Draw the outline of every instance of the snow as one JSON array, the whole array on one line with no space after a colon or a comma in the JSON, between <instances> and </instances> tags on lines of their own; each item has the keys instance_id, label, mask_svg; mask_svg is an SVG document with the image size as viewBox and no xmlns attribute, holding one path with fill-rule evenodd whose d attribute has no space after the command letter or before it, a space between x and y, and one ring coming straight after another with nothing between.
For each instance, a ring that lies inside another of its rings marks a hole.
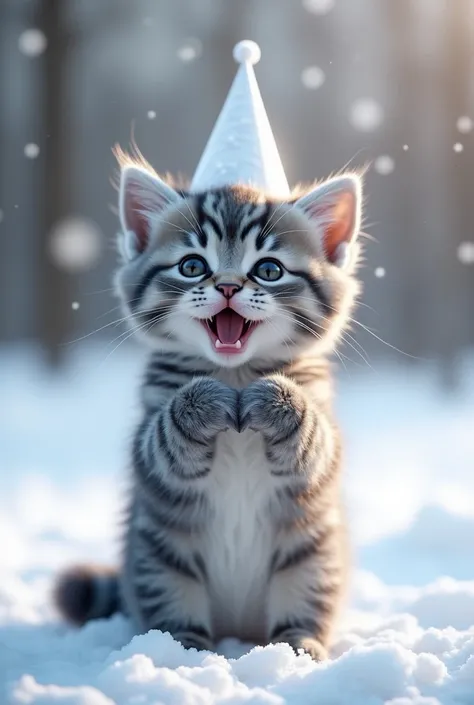
<instances>
[{"instance_id":1,"label":"snow","mask_svg":"<svg viewBox=\"0 0 474 705\"><path fill-rule=\"evenodd\" d=\"M386 271L384 267L378 266L374 271L374 273L377 278L381 278L385 277Z\"/></svg>"},{"instance_id":2,"label":"snow","mask_svg":"<svg viewBox=\"0 0 474 705\"><path fill-rule=\"evenodd\" d=\"M460 262L464 264L474 264L474 242L470 241L467 241L460 243L457 249L457 255Z\"/></svg>"},{"instance_id":3,"label":"snow","mask_svg":"<svg viewBox=\"0 0 474 705\"><path fill-rule=\"evenodd\" d=\"M76 301L73 301L71 304L71 306L72 310L76 311L77 310L80 308L80 303Z\"/></svg>"},{"instance_id":4,"label":"snow","mask_svg":"<svg viewBox=\"0 0 474 705\"><path fill-rule=\"evenodd\" d=\"M94 222L81 217L71 216L57 223L50 236L50 253L55 262L62 268L72 272L91 269L98 260L101 248L101 234L99 228Z\"/></svg>"},{"instance_id":5,"label":"snow","mask_svg":"<svg viewBox=\"0 0 474 705\"><path fill-rule=\"evenodd\" d=\"M148 119L153 120L156 118L156 111L152 110L149 110L147 113L147 115Z\"/></svg>"},{"instance_id":6,"label":"snow","mask_svg":"<svg viewBox=\"0 0 474 705\"><path fill-rule=\"evenodd\" d=\"M393 172L395 167L395 163L392 157L388 155L381 155L375 160L374 164L374 168L376 172L382 175L387 175Z\"/></svg>"},{"instance_id":7,"label":"snow","mask_svg":"<svg viewBox=\"0 0 474 705\"><path fill-rule=\"evenodd\" d=\"M296 656L285 644L254 648L229 639L219 645L217 653L186 651L167 634L156 632L134 636L129 623L120 615L73 630L60 622L50 603L51 577L60 567L79 560L115 562L118 552L118 525L126 484L126 450L137 415L136 389L143 361L141 350L123 345L110 355L111 345L105 342L73 345L65 372L55 378L45 371L34 348L0 347L0 458L3 471L0 475L0 702L9 705L240 705L474 705L474 436L474 360L465 359L462 393L448 399L435 387L433 370L427 368L381 367L340 374L338 408L346 439L346 493L354 550L354 576L349 601L328 662L316 664L304 655Z\"/></svg>"},{"instance_id":8,"label":"snow","mask_svg":"<svg viewBox=\"0 0 474 705\"><path fill-rule=\"evenodd\" d=\"M324 15L331 11L335 6L335 0L303 0L303 7L309 12L313 13L317 15Z\"/></svg>"},{"instance_id":9,"label":"snow","mask_svg":"<svg viewBox=\"0 0 474 705\"><path fill-rule=\"evenodd\" d=\"M38 145L34 143L29 143L25 145L24 149L24 153L26 157L30 159L34 159L38 157L40 152L40 149Z\"/></svg>"},{"instance_id":10,"label":"snow","mask_svg":"<svg viewBox=\"0 0 474 705\"><path fill-rule=\"evenodd\" d=\"M316 66L309 66L303 70L301 76L301 80L304 86L309 89L314 90L320 88L324 84L325 80L325 73L320 67Z\"/></svg>"},{"instance_id":11,"label":"snow","mask_svg":"<svg viewBox=\"0 0 474 705\"><path fill-rule=\"evenodd\" d=\"M453 150L457 153L461 153L464 149L464 147L462 143L461 143L458 142L453 145Z\"/></svg>"},{"instance_id":12,"label":"snow","mask_svg":"<svg viewBox=\"0 0 474 705\"><path fill-rule=\"evenodd\" d=\"M350 108L350 122L356 130L363 132L371 132L377 129L382 123L384 119L384 112L382 106L375 100L371 98L361 98L353 102Z\"/></svg>"},{"instance_id":13,"label":"snow","mask_svg":"<svg viewBox=\"0 0 474 705\"><path fill-rule=\"evenodd\" d=\"M472 131L474 124L472 119L468 116L461 116L457 121L456 125L459 132L466 134Z\"/></svg>"},{"instance_id":14,"label":"snow","mask_svg":"<svg viewBox=\"0 0 474 705\"><path fill-rule=\"evenodd\" d=\"M30 28L21 33L18 40L18 44L20 52L29 57L34 58L42 54L45 50L47 46L47 39L44 33L40 30L36 28Z\"/></svg>"},{"instance_id":15,"label":"snow","mask_svg":"<svg viewBox=\"0 0 474 705\"><path fill-rule=\"evenodd\" d=\"M404 151L408 151L409 149L409 147L406 143L405 145L404 143L403 148Z\"/></svg>"},{"instance_id":16,"label":"snow","mask_svg":"<svg viewBox=\"0 0 474 705\"><path fill-rule=\"evenodd\" d=\"M191 62L197 59L202 53L202 42L199 40L194 38L190 38L178 49L177 54L178 57L182 62L187 63Z\"/></svg>"}]
</instances>

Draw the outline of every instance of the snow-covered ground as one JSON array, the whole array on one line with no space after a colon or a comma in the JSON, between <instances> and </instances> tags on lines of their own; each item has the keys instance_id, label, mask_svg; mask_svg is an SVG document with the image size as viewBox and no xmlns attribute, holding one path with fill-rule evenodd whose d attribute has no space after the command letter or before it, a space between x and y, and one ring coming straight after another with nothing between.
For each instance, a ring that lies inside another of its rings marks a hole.
<instances>
[{"instance_id":1,"label":"snow-covered ground","mask_svg":"<svg viewBox=\"0 0 474 705\"><path fill-rule=\"evenodd\" d=\"M355 568L352 595L330 662L317 665L283 645L252 649L231 641L221 644L218 654L187 652L168 635L155 632L133 638L126 620L118 616L74 631L59 622L48 599L52 573L72 560L91 559L114 562L118 547L117 523L127 476L125 454L137 409L135 393L142 357L138 350L120 348L110 356L108 347L77 345L65 375L53 379L45 373L31 348L0 349L0 704L141 705L283 704L300 705L435 705L474 705L474 368L467 367L462 395L450 400L437 391L430 372L408 370L402 366L340 375L338 411L346 433L346 495L353 535Z\"/></svg>"}]
</instances>

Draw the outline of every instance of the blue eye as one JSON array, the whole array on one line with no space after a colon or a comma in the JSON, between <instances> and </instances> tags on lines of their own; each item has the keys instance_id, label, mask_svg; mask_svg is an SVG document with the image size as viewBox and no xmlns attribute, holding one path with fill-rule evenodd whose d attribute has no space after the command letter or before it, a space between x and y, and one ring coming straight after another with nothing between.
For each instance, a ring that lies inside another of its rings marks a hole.
<instances>
[{"instance_id":1,"label":"blue eye","mask_svg":"<svg viewBox=\"0 0 474 705\"><path fill-rule=\"evenodd\" d=\"M198 256L192 255L194 256L189 256L182 259L179 265L179 271L183 276L191 278L201 276L207 273L209 269L207 262L202 258Z\"/></svg>"},{"instance_id":2,"label":"blue eye","mask_svg":"<svg viewBox=\"0 0 474 705\"><path fill-rule=\"evenodd\" d=\"M264 281L275 281L279 279L283 276L283 268L277 261L273 260L261 260L255 264L253 270L253 274Z\"/></svg>"}]
</instances>

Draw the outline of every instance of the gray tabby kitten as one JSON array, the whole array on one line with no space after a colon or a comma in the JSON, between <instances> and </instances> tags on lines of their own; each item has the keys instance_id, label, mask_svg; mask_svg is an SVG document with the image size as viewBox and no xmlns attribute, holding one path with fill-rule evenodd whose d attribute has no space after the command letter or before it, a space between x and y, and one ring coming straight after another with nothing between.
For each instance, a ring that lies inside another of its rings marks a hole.
<instances>
[{"instance_id":1,"label":"gray tabby kitten","mask_svg":"<svg viewBox=\"0 0 474 705\"><path fill-rule=\"evenodd\" d=\"M143 415L131 451L132 489L122 564L118 571L92 566L72 568L60 577L54 594L63 616L78 624L124 609L139 631L155 629L169 632L186 647L211 650L219 639L231 636L256 643L285 642L318 660L324 658L345 586L347 562L344 525L340 502L340 437L332 415L330 374L326 360L346 323L359 288L354 276L358 250L355 240L360 227L361 187L358 175L338 176L287 202L277 202L255 189L239 186L192 194L175 190L146 166L129 162L122 165L120 199L122 261L115 283L124 309L139 336L153 346L142 389Z\"/></svg>"}]
</instances>

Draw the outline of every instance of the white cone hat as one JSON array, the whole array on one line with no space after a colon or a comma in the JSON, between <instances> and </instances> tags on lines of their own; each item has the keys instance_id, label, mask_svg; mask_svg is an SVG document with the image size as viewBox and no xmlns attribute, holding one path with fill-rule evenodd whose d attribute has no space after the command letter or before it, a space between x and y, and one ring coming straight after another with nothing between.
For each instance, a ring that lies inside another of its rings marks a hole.
<instances>
[{"instance_id":1,"label":"white cone hat","mask_svg":"<svg viewBox=\"0 0 474 705\"><path fill-rule=\"evenodd\" d=\"M235 46L233 54L235 59L240 65L223 107L214 127L192 180L191 190L198 191L238 184L252 185L268 192L277 197L288 197L290 191L275 141L252 66L260 60L260 47L253 41L242 41Z\"/></svg>"}]
</instances>

